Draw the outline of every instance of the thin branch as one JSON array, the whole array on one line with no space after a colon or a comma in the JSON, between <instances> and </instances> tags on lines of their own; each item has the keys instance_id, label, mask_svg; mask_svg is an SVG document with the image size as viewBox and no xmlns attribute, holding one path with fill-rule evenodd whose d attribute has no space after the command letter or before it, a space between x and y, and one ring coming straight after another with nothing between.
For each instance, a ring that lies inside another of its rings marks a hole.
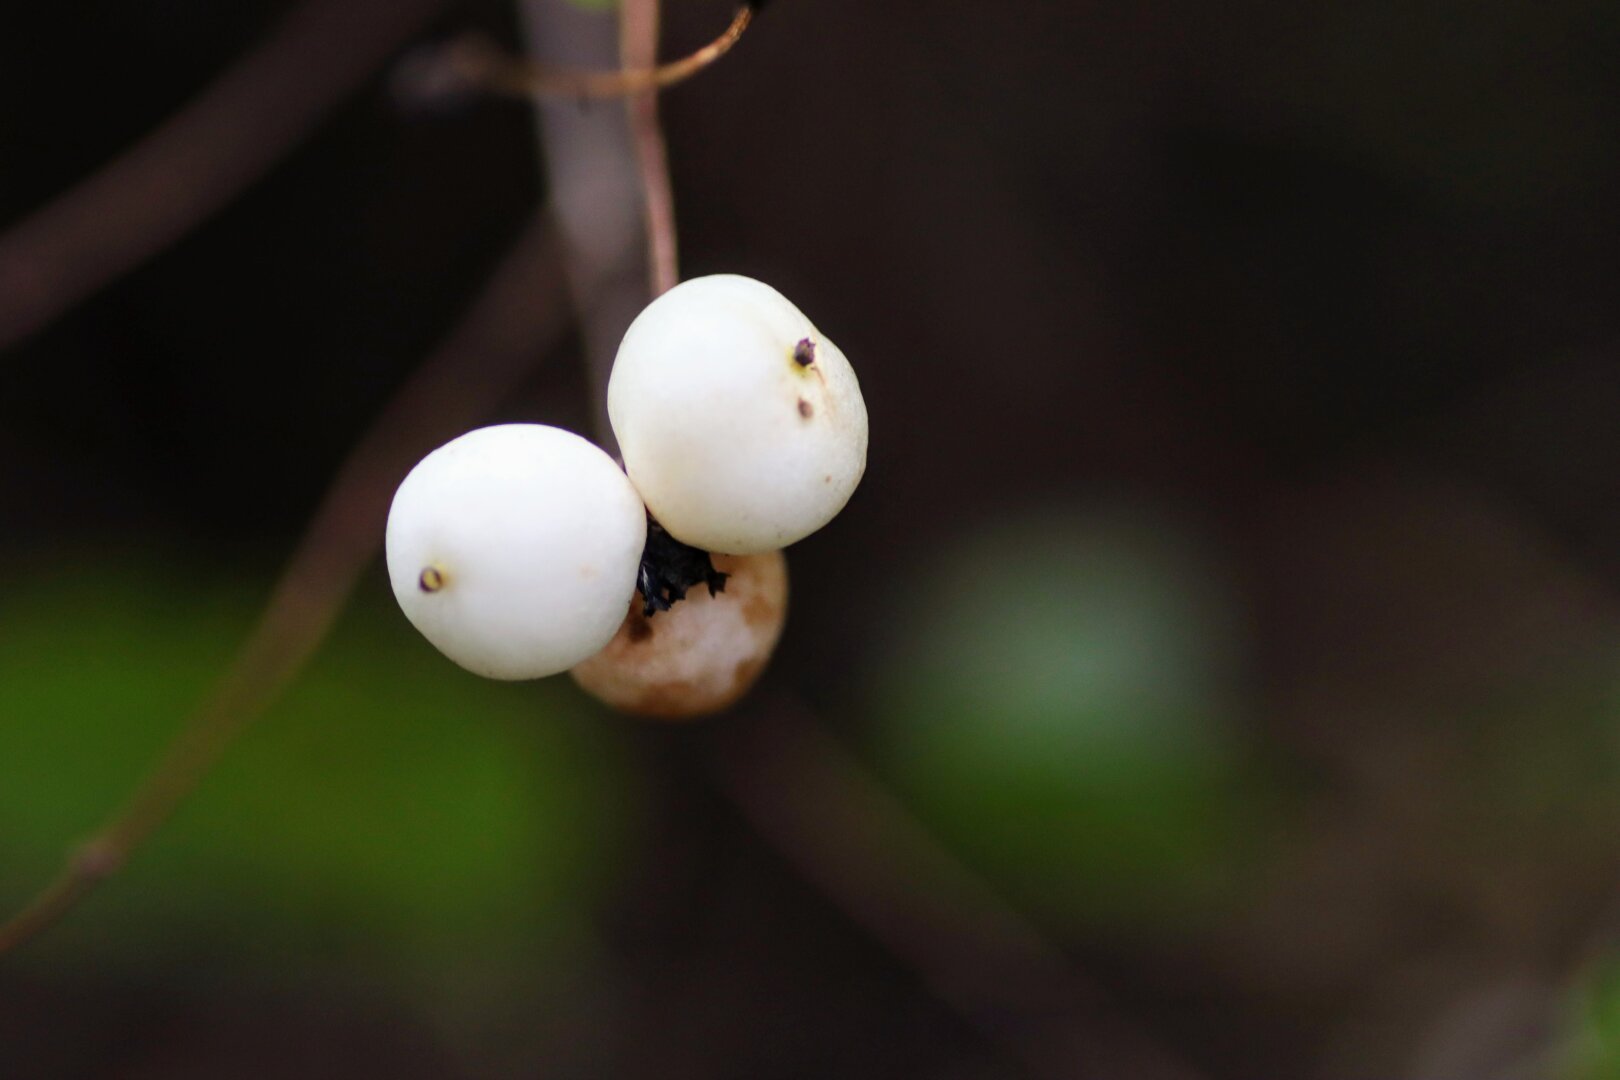
<instances>
[{"instance_id":1,"label":"thin branch","mask_svg":"<svg viewBox=\"0 0 1620 1080\"><path fill-rule=\"evenodd\" d=\"M0 350L34 333L91 294L167 247L229 202L310 133L333 106L356 89L442 6L446 0L305 0L265 39L192 101L116 159L0 235Z\"/></svg>"},{"instance_id":2,"label":"thin branch","mask_svg":"<svg viewBox=\"0 0 1620 1080\"><path fill-rule=\"evenodd\" d=\"M613 454L615 445L606 409L606 386L616 353L627 327L648 302L649 267L634 142L627 113L622 108L580 108L576 101L540 98L535 101L537 131L547 190L563 238L569 287L578 316L590 387L593 429L600 445ZM584 10L570 0L522 0L525 53L541 67L608 66L621 63L618 21Z\"/></svg>"},{"instance_id":3,"label":"thin branch","mask_svg":"<svg viewBox=\"0 0 1620 1080\"><path fill-rule=\"evenodd\" d=\"M605 99L652 93L688 79L724 56L738 41L751 23L757 4L747 2L737 10L730 24L717 38L684 57L661 64L656 63L656 48L636 49L636 60L626 59L619 70L597 71L564 67L509 55L483 38L469 38L453 43L445 59L462 80L490 92L525 98L537 97L574 100ZM657 24L655 15L652 28L655 45ZM645 40L645 35L637 33L638 40Z\"/></svg>"},{"instance_id":4,"label":"thin branch","mask_svg":"<svg viewBox=\"0 0 1620 1080\"><path fill-rule=\"evenodd\" d=\"M1086 981L1063 953L939 843L799 702L781 698L765 703L718 734L714 759L717 782L756 831L848 916L921 975L935 995L987 1035L1013 1050L1033 1075L1051 1080L1196 1080L1200 1073L1165 1050L1111 1006L1103 989Z\"/></svg>"},{"instance_id":5,"label":"thin branch","mask_svg":"<svg viewBox=\"0 0 1620 1080\"><path fill-rule=\"evenodd\" d=\"M71 856L57 878L0 928L0 954L16 947L57 921L100 882L120 868L138 845L165 821L218 760L233 740L272 703L324 638L380 543L392 490L421 453L476 421L532 368L534 360L562 336L567 308L557 247L548 215L540 213L498 268L461 323L399 391L340 468L273 591L260 620L225 675L124 807Z\"/></svg>"},{"instance_id":6,"label":"thin branch","mask_svg":"<svg viewBox=\"0 0 1620 1080\"><path fill-rule=\"evenodd\" d=\"M676 223L665 136L660 122L657 90L649 89L631 96L626 103L643 194L652 296L657 297L679 283ZM658 0L622 0L620 22L621 60L627 69L645 66L655 61L659 36L660 14ZM750 11L745 6L740 15Z\"/></svg>"}]
</instances>

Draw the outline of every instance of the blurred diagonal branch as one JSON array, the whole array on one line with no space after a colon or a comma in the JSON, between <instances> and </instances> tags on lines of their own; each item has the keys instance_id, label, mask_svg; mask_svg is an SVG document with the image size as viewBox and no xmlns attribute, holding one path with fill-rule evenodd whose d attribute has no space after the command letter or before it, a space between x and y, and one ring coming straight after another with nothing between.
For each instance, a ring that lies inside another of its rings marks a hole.
<instances>
[{"instance_id":1,"label":"blurred diagonal branch","mask_svg":"<svg viewBox=\"0 0 1620 1080\"><path fill-rule=\"evenodd\" d=\"M325 637L382 538L391 495L403 475L424 452L472 424L517 383L565 330L567 307L556 240L549 216L539 211L445 342L416 370L343 463L277 583L260 618L228 671L122 810L72 856L59 876L18 914L0 926L0 954L17 946L58 920L100 880L117 870L142 841L164 822L242 730L269 706Z\"/></svg>"},{"instance_id":2,"label":"blurred diagonal branch","mask_svg":"<svg viewBox=\"0 0 1620 1080\"><path fill-rule=\"evenodd\" d=\"M801 702L777 695L726 728L714 755L716 780L756 831L855 922L919 973L937 996L989 1036L1014 1050L1033 1075L1054 1080L1194 1080L1201 1074L1165 1050L1112 1007L1103 989L1087 981L1064 955L949 852L825 728Z\"/></svg>"},{"instance_id":3,"label":"blurred diagonal branch","mask_svg":"<svg viewBox=\"0 0 1620 1080\"><path fill-rule=\"evenodd\" d=\"M32 334L94 292L164 249L224 206L308 135L334 105L354 91L403 43L445 5L446 0L309 0L289 13L276 30L194 99L126 152L0 236L0 350Z\"/></svg>"}]
</instances>

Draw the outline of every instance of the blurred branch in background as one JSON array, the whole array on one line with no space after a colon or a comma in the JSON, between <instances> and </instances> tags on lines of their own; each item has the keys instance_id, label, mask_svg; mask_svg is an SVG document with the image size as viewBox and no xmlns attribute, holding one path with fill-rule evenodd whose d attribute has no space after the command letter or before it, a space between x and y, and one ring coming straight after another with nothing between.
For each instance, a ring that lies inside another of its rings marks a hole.
<instances>
[{"instance_id":1,"label":"blurred branch in background","mask_svg":"<svg viewBox=\"0 0 1620 1080\"><path fill-rule=\"evenodd\" d=\"M205 775L237 735L271 703L320 644L382 539L391 494L409 467L429 449L474 423L522 378L565 331L567 310L553 229L547 213L538 212L455 330L400 390L341 467L275 587L257 625L223 678L123 809L73 855L59 877L17 915L0 926L0 954L14 948L53 923L122 863L174 810Z\"/></svg>"},{"instance_id":2,"label":"blurred branch in background","mask_svg":"<svg viewBox=\"0 0 1620 1080\"><path fill-rule=\"evenodd\" d=\"M723 729L714 757L716 780L752 826L801 873L853 920L921 975L934 994L989 1036L1012 1049L1033 1075L1049 1079L1192 1080L1202 1074L1175 1058L1110 1006L1102 989L1085 981L1066 957L950 853L798 702L776 695Z\"/></svg>"},{"instance_id":3,"label":"blurred branch in background","mask_svg":"<svg viewBox=\"0 0 1620 1080\"><path fill-rule=\"evenodd\" d=\"M61 873L0 929L0 954L16 947L55 922L122 864L198 784L240 732L270 704L323 640L382 536L390 494L403 474L428 448L473 424L563 331L565 305L551 218L542 211L532 222L451 337L413 376L340 468L251 634L221 681L122 810L72 854ZM314 3L295 12L272 38L219 80L212 89L125 155L0 239L0 297L13 298L14 308L0 307L0 347L29 334L97 288L171 242L234 196L308 132L328 107L353 88L440 5L440 0L388 5L355 0L345 5ZM724 52L749 22L746 8L719 42L653 75L667 82L685 76ZM355 22L371 32L354 37Z\"/></svg>"},{"instance_id":4,"label":"blurred branch in background","mask_svg":"<svg viewBox=\"0 0 1620 1080\"><path fill-rule=\"evenodd\" d=\"M444 6L445 0L310 0L292 11L263 43L223 74L197 98L116 159L0 236L0 350L29 336L102 287L164 249L228 203L312 132L328 111L372 75L392 53Z\"/></svg>"}]
</instances>

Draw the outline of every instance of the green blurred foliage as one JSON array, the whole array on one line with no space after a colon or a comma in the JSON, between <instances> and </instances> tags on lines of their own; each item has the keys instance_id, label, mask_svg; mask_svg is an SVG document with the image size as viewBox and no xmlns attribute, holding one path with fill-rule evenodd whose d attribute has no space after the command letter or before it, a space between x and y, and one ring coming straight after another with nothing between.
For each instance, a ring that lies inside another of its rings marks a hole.
<instances>
[{"instance_id":1,"label":"green blurred foliage","mask_svg":"<svg viewBox=\"0 0 1620 1080\"><path fill-rule=\"evenodd\" d=\"M1620 1080L1620 955L1611 954L1591 966L1571 992L1570 1022L1565 1045L1565 1067L1559 1071L1564 1080Z\"/></svg>"},{"instance_id":2,"label":"green blurred foliage","mask_svg":"<svg viewBox=\"0 0 1620 1080\"><path fill-rule=\"evenodd\" d=\"M1144 919L1184 920L1208 913L1229 895L1254 845L1260 808L1241 734L1244 623L1198 555L1181 537L1145 517L1127 514L1084 516L1055 512L997 524L956 544L918 576L909 595L893 609L905 614L875 691L879 756L899 788L954 847L1022 903L1060 925L1132 924Z\"/></svg>"},{"instance_id":3,"label":"green blurred foliage","mask_svg":"<svg viewBox=\"0 0 1620 1080\"><path fill-rule=\"evenodd\" d=\"M496 684L472 677L439 656L392 609L351 612L306 673L126 869L71 918L22 955L27 964L133 970L180 961L194 967L247 965L294 977L315 965L369 973L431 997L447 994L446 972L480 971L489 980L534 979L533 968L570 962L580 922L617 855L630 790L613 748L568 688L541 684ZM58 867L64 852L121 803L244 638L262 593L171 560L88 564L38 574L30 585L12 585L0 621L0 894L14 905Z\"/></svg>"},{"instance_id":4,"label":"green blurred foliage","mask_svg":"<svg viewBox=\"0 0 1620 1080\"><path fill-rule=\"evenodd\" d=\"M1614 829L1620 809L1620 647L1604 640L1571 646L1569 657L1492 694L1460 718L1471 737L1454 750L1461 779L1453 801L1462 818L1459 831L1469 830L1483 857L1504 855L1504 844L1567 857L1576 869L1611 863L1620 852Z\"/></svg>"}]
</instances>

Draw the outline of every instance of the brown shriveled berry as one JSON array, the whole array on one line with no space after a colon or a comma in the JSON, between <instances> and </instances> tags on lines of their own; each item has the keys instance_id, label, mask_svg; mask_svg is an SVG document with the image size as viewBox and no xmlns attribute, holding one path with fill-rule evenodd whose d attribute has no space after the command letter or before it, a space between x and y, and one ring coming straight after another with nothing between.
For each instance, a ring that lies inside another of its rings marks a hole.
<instances>
[{"instance_id":1,"label":"brown shriveled berry","mask_svg":"<svg viewBox=\"0 0 1620 1080\"><path fill-rule=\"evenodd\" d=\"M584 690L616 709L641 716L673 720L691 719L720 711L737 701L756 681L774 649L785 620L788 588L785 558L780 551L744 556L714 555L715 569L727 575L723 592L694 591L669 610L646 616L640 598L634 600L620 629L602 651L572 668L571 676Z\"/></svg>"}]
</instances>

